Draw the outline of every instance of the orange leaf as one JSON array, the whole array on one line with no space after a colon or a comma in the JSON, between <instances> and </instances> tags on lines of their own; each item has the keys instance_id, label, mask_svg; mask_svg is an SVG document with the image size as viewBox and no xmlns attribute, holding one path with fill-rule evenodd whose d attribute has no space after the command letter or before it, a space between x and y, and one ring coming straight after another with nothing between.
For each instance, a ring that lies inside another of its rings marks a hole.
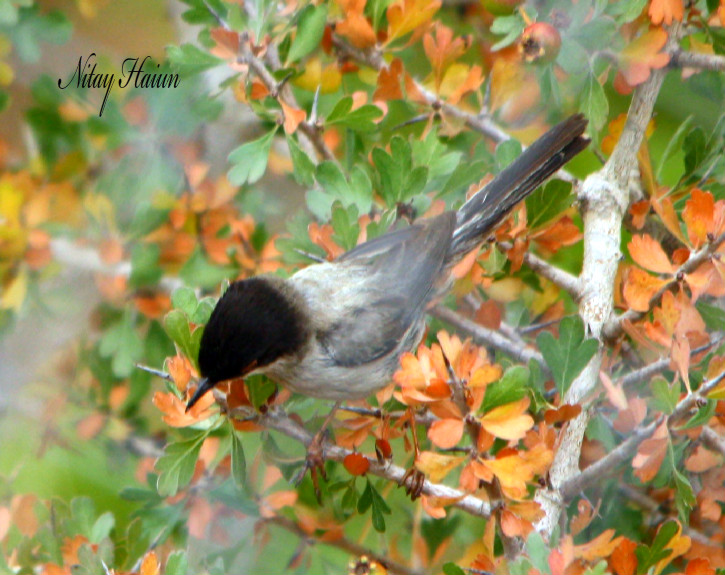
<instances>
[{"instance_id":1,"label":"orange leaf","mask_svg":"<svg viewBox=\"0 0 725 575\"><path fill-rule=\"evenodd\" d=\"M714 224L715 203L712 194L694 188L682 214L683 220L686 224L688 237L693 247L697 249L708 241L707 234L713 232Z\"/></svg>"},{"instance_id":2,"label":"orange leaf","mask_svg":"<svg viewBox=\"0 0 725 575\"><path fill-rule=\"evenodd\" d=\"M387 68L383 68L378 75L376 91L373 96L373 101L381 100L385 101L403 99L403 94L401 86L401 80L404 75L402 60L395 58Z\"/></svg>"},{"instance_id":3,"label":"orange leaf","mask_svg":"<svg viewBox=\"0 0 725 575\"><path fill-rule=\"evenodd\" d=\"M364 475L369 470L370 464L369 460L363 455L359 453L351 453L346 456L343 461L343 465L350 474L356 476Z\"/></svg>"},{"instance_id":4,"label":"orange leaf","mask_svg":"<svg viewBox=\"0 0 725 575\"><path fill-rule=\"evenodd\" d=\"M456 446L460 441L462 437L464 428L464 421L460 419L445 418L434 422L431 426L428 432L428 437L434 445L440 448L445 449Z\"/></svg>"},{"instance_id":5,"label":"orange leaf","mask_svg":"<svg viewBox=\"0 0 725 575\"><path fill-rule=\"evenodd\" d=\"M696 558L689 561L689 562L685 571L685 575L715 575L716 571L711 565L709 559L703 558Z\"/></svg>"},{"instance_id":6,"label":"orange leaf","mask_svg":"<svg viewBox=\"0 0 725 575\"><path fill-rule=\"evenodd\" d=\"M667 34L662 28L656 28L647 31L624 48L620 55L621 73L628 86L636 86L649 79L651 69L660 69L667 65L670 59L668 54L660 51L664 46L667 40Z\"/></svg>"},{"instance_id":7,"label":"orange leaf","mask_svg":"<svg viewBox=\"0 0 725 575\"><path fill-rule=\"evenodd\" d=\"M214 404L214 398L212 393L207 393L190 409L188 413L185 411L186 403L173 394L158 391L154 394L153 401L154 405L164 413L163 421L173 427L186 427L211 416L213 411L209 408Z\"/></svg>"},{"instance_id":8,"label":"orange leaf","mask_svg":"<svg viewBox=\"0 0 725 575\"><path fill-rule=\"evenodd\" d=\"M664 280L651 275L643 270L633 267L629 267L625 272L623 295L625 301L632 310L645 312L649 310L650 301L658 290L668 283L668 280Z\"/></svg>"},{"instance_id":9,"label":"orange leaf","mask_svg":"<svg viewBox=\"0 0 725 575\"><path fill-rule=\"evenodd\" d=\"M631 464L635 470L635 475L643 482L651 481L657 474L668 450L669 440L669 431L667 427L667 422L663 421L657 428L651 437L643 442L640 446Z\"/></svg>"},{"instance_id":10,"label":"orange leaf","mask_svg":"<svg viewBox=\"0 0 725 575\"><path fill-rule=\"evenodd\" d=\"M619 537L613 538L615 532L614 529L607 529L598 536L589 542L575 547L574 556L592 563L602 558L609 557L618 546L623 537Z\"/></svg>"},{"instance_id":11,"label":"orange leaf","mask_svg":"<svg viewBox=\"0 0 725 575\"><path fill-rule=\"evenodd\" d=\"M491 434L497 437L508 440L518 440L524 437L526 433L534 424L533 418L526 412L531 402L527 396L516 402L495 408L483 416L480 421L482 427Z\"/></svg>"},{"instance_id":12,"label":"orange leaf","mask_svg":"<svg viewBox=\"0 0 725 575\"><path fill-rule=\"evenodd\" d=\"M628 245L628 249L632 258L637 264L646 269L655 273L670 274L674 273L675 269L663 249L660 243L647 234L634 236Z\"/></svg>"},{"instance_id":13,"label":"orange leaf","mask_svg":"<svg viewBox=\"0 0 725 575\"><path fill-rule=\"evenodd\" d=\"M465 53L467 47L463 38L459 36L454 39L453 31L439 22L436 22L434 31L436 36L430 33L426 33L423 39L423 44L425 53L432 67L436 80L436 87L440 86L445 71L448 66Z\"/></svg>"},{"instance_id":14,"label":"orange leaf","mask_svg":"<svg viewBox=\"0 0 725 575\"><path fill-rule=\"evenodd\" d=\"M638 545L635 542L625 537L623 537L617 547L613 552L610 558L610 565L616 575L635 575L638 561L635 551Z\"/></svg>"},{"instance_id":15,"label":"orange leaf","mask_svg":"<svg viewBox=\"0 0 725 575\"><path fill-rule=\"evenodd\" d=\"M682 21L684 14L684 9L683 0L652 0L648 12L649 17L653 24L659 25L664 22L667 26L671 25L673 20Z\"/></svg>"},{"instance_id":16,"label":"orange leaf","mask_svg":"<svg viewBox=\"0 0 725 575\"><path fill-rule=\"evenodd\" d=\"M531 235L531 239L544 249L553 253L565 246L573 245L581 239L582 235L578 227L574 224L572 219L568 216L564 216L555 222Z\"/></svg>"},{"instance_id":17,"label":"orange leaf","mask_svg":"<svg viewBox=\"0 0 725 575\"><path fill-rule=\"evenodd\" d=\"M632 219L632 225L637 229L641 229L644 225L646 216L648 215L650 208L650 202L647 200L642 200L632 204L629 209L629 212Z\"/></svg>"},{"instance_id":18,"label":"orange leaf","mask_svg":"<svg viewBox=\"0 0 725 575\"><path fill-rule=\"evenodd\" d=\"M300 123L304 121L306 117L306 111L291 107L280 98L279 102L284 114L284 129L286 134L291 134L295 132Z\"/></svg>"},{"instance_id":19,"label":"orange leaf","mask_svg":"<svg viewBox=\"0 0 725 575\"><path fill-rule=\"evenodd\" d=\"M149 551L144 557L140 569L140 575L159 575L160 571L160 565L157 557L155 551Z\"/></svg>"},{"instance_id":20,"label":"orange leaf","mask_svg":"<svg viewBox=\"0 0 725 575\"><path fill-rule=\"evenodd\" d=\"M544 412L544 419L548 425L553 425L557 423L562 423L570 420L576 417L581 413L582 409L581 405L577 404L573 405L569 404L565 404L556 409L549 409Z\"/></svg>"},{"instance_id":21,"label":"orange leaf","mask_svg":"<svg viewBox=\"0 0 725 575\"><path fill-rule=\"evenodd\" d=\"M342 21L337 23L335 29L336 33L348 39L355 47L363 49L374 46L377 40L375 32L367 19L364 15L364 9L366 4L366 0L340 0L339 3L345 17Z\"/></svg>"},{"instance_id":22,"label":"orange leaf","mask_svg":"<svg viewBox=\"0 0 725 575\"><path fill-rule=\"evenodd\" d=\"M702 473L717 466L721 466L723 462L723 459L721 455L717 455L701 445L697 445L693 453L685 461L685 468L689 471L695 473Z\"/></svg>"},{"instance_id":23,"label":"orange leaf","mask_svg":"<svg viewBox=\"0 0 725 575\"><path fill-rule=\"evenodd\" d=\"M601 503L601 499L596 508L595 509L587 499L580 499L577 504L577 515L572 519L570 527L572 536L575 536L585 529L592 521L597 514Z\"/></svg>"},{"instance_id":24,"label":"orange leaf","mask_svg":"<svg viewBox=\"0 0 725 575\"><path fill-rule=\"evenodd\" d=\"M672 345L670 354L671 362L675 365L680 376L682 378L689 393L691 393L691 387L689 377L690 353L690 345L688 339L683 337L684 338L676 338Z\"/></svg>"},{"instance_id":25,"label":"orange leaf","mask_svg":"<svg viewBox=\"0 0 725 575\"><path fill-rule=\"evenodd\" d=\"M500 518L500 524L502 532L509 537L521 537L526 538L533 529L532 523L518 516L508 509L504 508L501 513Z\"/></svg>"},{"instance_id":26,"label":"orange leaf","mask_svg":"<svg viewBox=\"0 0 725 575\"><path fill-rule=\"evenodd\" d=\"M441 0L399 0L389 6L387 10L387 17L389 25L387 44L404 36L413 31L420 28L432 19L433 15L437 12L441 5Z\"/></svg>"},{"instance_id":27,"label":"orange leaf","mask_svg":"<svg viewBox=\"0 0 725 575\"><path fill-rule=\"evenodd\" d=\"M227 60L236 59L239 47L239 33L219 27L211 30L210 34L216 45L209 52L219 58Z\"/></svg>"}]
</instances>

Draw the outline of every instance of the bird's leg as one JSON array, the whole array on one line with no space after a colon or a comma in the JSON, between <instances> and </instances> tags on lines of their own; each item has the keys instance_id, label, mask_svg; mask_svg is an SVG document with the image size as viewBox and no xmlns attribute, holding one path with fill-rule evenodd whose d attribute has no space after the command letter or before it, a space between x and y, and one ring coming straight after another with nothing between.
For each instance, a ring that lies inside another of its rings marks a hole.
<instances>
[{"instance_id":1,"label":"bird's leg","mask_svg":"<svg viewBox=\"0 0 725 575\"><path fill-rule=\"evenodd\" d=\"M406 494L410 496L413 501L421 496L425 480L425 475L415 467L415 463L419 457L420 451L418 442L414 411L409 407L409 423L413 442L414 454L414 459L413 464L406 472L397 485L405 487Z\"/></svg>"},{"instance_id":2,"label":"bird's leg","mask_svg":"<svg viewBox=\"0 0 725 575\"><path fill-rule=\"evenodd\" d=\"M318 472L326 482L327 478L324 466L324 453L323 444L326 432L342 402L338 400L333 406L330 412L325 419L321 427L312 439L310 443L307 447L307 452L305 464L301 471L296 474L292 481L296 486L300 483L309 468L315 491L318 502L322 499L318 485Z\"/></svg>"}]
</instances>

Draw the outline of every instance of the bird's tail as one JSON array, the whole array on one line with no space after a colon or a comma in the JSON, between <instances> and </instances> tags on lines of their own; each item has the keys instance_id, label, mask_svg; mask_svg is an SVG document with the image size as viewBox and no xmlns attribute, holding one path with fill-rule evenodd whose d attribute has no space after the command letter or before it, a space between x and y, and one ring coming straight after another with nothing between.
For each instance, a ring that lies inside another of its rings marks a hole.
<instances>
[{"instance_id":1,"label":"bird's tail","mask_svg":"<svg viewBox=\"0 0 725 575\"><path fill-rule=\"evenodd\" d=\"M588 145L590 140L583 135L588 122L582 114L572 116L550 129L530 146L515 160L462 206L457 214L457 220L448 257L449 261L455 261L477 246L503 219L520 202Z\"/></svg>"}]
</instances>

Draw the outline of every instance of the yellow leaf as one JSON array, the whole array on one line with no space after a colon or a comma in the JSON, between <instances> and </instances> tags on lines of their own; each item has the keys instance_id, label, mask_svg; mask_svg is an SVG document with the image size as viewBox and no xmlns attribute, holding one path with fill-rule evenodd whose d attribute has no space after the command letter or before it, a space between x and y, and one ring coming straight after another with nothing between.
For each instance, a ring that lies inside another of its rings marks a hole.
<instances>
[{"instance_id":1,"label":"yellow leaf","mask_svg":"<svg viewBox=\"0 0 725 575\"><path fill-rule=\"evenodd\" d=\"M466 460L466 456L450 456L428 451L423 451L419 456L415 464L416 468L427 476L432 482L437 483L445 478L447 474Z\"/></svg>"},{"instance_id":2,"label":"yellow leaf","mask_svg":"<svg viewBox=\"0 0 725 575\"><path fill-rule=\"evenodd\" d=\"M317 58L310 58L307 62L303 73L292 81L299 88L313 92L316 91L319 85L321 93L325 94L337 91L341 83L341 74L336 64L330 64L323 69L321 61Z\"/></svg>"},{"instance_id":3,"label":"yellow leaf","mask_svg":"<svg viewBox=\"0 0 725 575\"><path fill-rule=\"evenodd\" d=\"M387 14L389 26L387 43L390 43L421 27L431 19L441 6L441 0L399 0L388 7Z\"/></svg>"},{"instance_id":4,"label":"yellow leaf","mask_svg":"<svg viewBox=\"0 0 725 575\"><path fill-rule=\"evenodd\" d=\"M27 271L24 268L10 283L3 293L0 299L0 308L5 309L10 309L16 312L20 309L27 293L28 281Z\"/></svg>"},{"instance_id":5,"label":"yellow leaf","mask_svg":"<svg viewBox=\"0 0 725 575\"><path fill-rule=\"evenodd\" d=\"M532 417L527 413L525 413L529 406L530 401L528 397L524 397L520 401L501 406L492 410L481 418L480 422L482 427L488 432L497 437L508 440L517 440L523 438L527 431L533 427L534 421Z\"/></svg>"}]
</instances>

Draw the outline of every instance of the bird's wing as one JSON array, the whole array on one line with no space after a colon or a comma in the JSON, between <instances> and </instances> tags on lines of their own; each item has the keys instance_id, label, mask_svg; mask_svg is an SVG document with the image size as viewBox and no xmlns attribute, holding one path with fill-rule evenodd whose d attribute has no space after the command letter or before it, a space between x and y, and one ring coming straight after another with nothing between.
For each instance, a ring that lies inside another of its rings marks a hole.
<instances>
[{"instance_id":1,"label":"bird's wing","mask_svg":"<svg viewBox=\"0 0 725 575\"><path fill-rule=\"evenodd\" d=\"M342 366L356 366L374 361L393 351L407 338L414 337L422 317L426 306L443 280L442 275L455 223L455 213L445 213L440 216L422 221L405 229L383 235L357 247L338 258L335 264L357 272L349 276L357 278L347 294L344 289L338 296L341 302L333 324L318 335L318 339L334 362Z\"/></svg>"}]
</instances>

